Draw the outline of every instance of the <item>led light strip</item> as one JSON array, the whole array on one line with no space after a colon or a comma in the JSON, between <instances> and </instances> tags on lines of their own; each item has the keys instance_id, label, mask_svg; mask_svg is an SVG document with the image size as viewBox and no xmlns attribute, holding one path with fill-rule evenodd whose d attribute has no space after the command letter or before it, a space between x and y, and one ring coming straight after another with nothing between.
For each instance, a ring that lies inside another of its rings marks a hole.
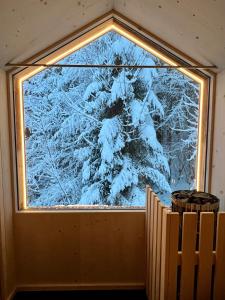
<instances>
[{"instance_id":1,"label":"led light strip","mask_svg":"<svg viewBox=\"0 0 225 300\"><path fill-rule=\"evenodd\" d=\"M67 45L57 50L54 54L49 54L54 57L47 60L48 56L37 63L31 64L18 64L8 63L7 66L27 66L28 69L23 70L15 76L18 80L19 95L21 120L22 125L20 134L21 150L22 152L20 156L22 165L23 189L23 208L27 209L26 188L25 162L24 135L24 127L23 110L24 112L22 91L23 89L23 82L27 79L42 71L47 67L52 67L63 66L61 65L55 65L55 63L97 39L106 33L113 30L160 59L170 66L158 66L158 68L173 68L178 70L200 84L200 98L199 117L198 140L197 168L196 181L196 187L199 191L202 187L201 178L200 178L204 163L202 157L202 146L203 130L202 123L203 119L202 115L203 109L203 93L205 86L205 80L187 69L199 69L216 68L216 66L189 66L191 65L183 66L178 65L177 62L166 56L147 43L143 42L139 37L125 29L120 25L119 25L112 20L111 19L98 27L87 32L83 37L71 42L71 48ZM135 66L116 66L94 65L101 67L135 67ZM151 68L157 68L157 66L137 66L136 67ZM94 67L94 66L82 65L78 65L81 67ZM62 52L65 47L69 48L63 52ZM57 51L61 52L57 56ZM90 36L85 38L85 35L89 35Z\"/></svg>"}]
</instances>

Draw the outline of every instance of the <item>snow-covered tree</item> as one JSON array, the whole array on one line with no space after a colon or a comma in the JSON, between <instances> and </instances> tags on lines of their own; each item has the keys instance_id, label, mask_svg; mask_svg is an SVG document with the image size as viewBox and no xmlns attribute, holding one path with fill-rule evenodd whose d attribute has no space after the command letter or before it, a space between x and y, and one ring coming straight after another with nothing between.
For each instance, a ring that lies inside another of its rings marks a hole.
<instances>
[{"instance_id":1,"label":"snow-covered tree","mask_svg":"<svg viewBox=\"0 0 225 300\"><path fill-rule=\"evenodd\" d=\"M181 177L184 188L188 188L193 181L195 166L198 114L198 86L186 76L175 70L167 70L116 68L58 68L44 70L24 82L25 125L26 143L26 159L28 206L46 206L76 204L121 205L145 205L145 185L150 184L155 192L164 199L176 186ZM62 60L58 63L85 64L103 64L146 65L163 64L158 59L115 32L110 32Z\"/></svg>"},{"instance_id":2,"label":"snow-covered tree","mask_svg":"<svg viewBox=\"0 0 225 300\"><path fill-rule=\"evenodd\" d=\"M157 125L157 134L164 150L164 152L168 159L171 171L169 181L172 189L187 188L193 188L195 183L195 177L198 131L199 103L199 85L191 79L177 70L169 69L161 69L158 73L157 77L153 84L155 92L164 109L164 116Z\"/></svg>"},{"instance_id":3,"label":"snow-covered tree","mask_svg":"<svg viewBox=\"0 0 225 300\"><path fill-rule=\"evenodd\" d=\"M144 201L145 185L149 183L158 194L171 192L166 178L169 174L169 168L167 160L163 154L163 149L157 139L154 124L152 117L157 115L160 119L163 114L163 109L152 89L152 80L155 72L151 70L103 69L95 72L93 80L87 88L84 94L84 112L94 119L89 121L91 125L86 132L86 147L90 150L89 157L84 159L82 171L83 183L82 195L80 203L85 204L91 203L95 204L118 205L143 205ZM108 64L131 64L143 61L149 64L154 64L154 60L143 50L134 45L122 37L111 34L101 42L112 45L111 47L103 47L106 53L102 53Z\"/></svg>"},{"instance_id":4,"label":"snow-covered tree","mask_svg":"<svg viewBox=\"0 0 225 300\"><path fill-rule=\"evenodd\" d=\"M89 78L88 70L84 70L71 68L64 69L60 68L47 69L37 74L25 82L23 86L24 91L26 150L26 160L28 196L29 205L42 206L77 203L81 196L80 174L77 170L76 162L73 158L73 149L76 142L76 133L83 124L77 111L77 104L81 98L83 91L88 83L87 78ZM77 62L84 63L85 56L82 50L63 60L62 63L75 63Z\"/></svg>"}]
</instances>

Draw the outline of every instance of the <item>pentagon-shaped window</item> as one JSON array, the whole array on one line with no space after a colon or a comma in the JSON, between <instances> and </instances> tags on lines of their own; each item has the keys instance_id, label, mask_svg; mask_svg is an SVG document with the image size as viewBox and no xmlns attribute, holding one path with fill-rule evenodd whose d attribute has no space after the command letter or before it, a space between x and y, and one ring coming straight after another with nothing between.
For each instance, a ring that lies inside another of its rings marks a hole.
<instances>
[{"instance_id":1,"label":"pentagon-shaped window","mask_svg":"<svg viewBox=\"0 0 225 300\"><path fill-rule=\"evenodd\" d=\"M200 147L202 133L201 124L201 96L203 92L203 79L186 69L162 68L175 63L146 42L118 26L112 25L98 32L97 36L89 32L87 38L82 37L82 42L77 42L70 48L62 49L59 56L56 51L54 59L45 58L45 62L52 64L57 63L57 67L31 67L20 73L15 81L18 89L17 99L17 140L19 179L19 192L21 208L53 207L92 208L135 208L145 206L145 186L149 184L162 200L168 203L173 190L198 188L203 186L205 168L201 158L205 150Z\"/></svg>"}]
</instances>

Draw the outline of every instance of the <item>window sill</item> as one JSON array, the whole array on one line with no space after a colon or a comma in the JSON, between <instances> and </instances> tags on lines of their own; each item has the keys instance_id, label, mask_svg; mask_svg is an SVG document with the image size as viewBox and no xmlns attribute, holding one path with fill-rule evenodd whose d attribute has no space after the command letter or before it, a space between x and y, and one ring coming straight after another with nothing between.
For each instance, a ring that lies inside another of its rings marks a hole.
<instances>
[{"instance_id":1,"label":"window sill","mask_svg":"<svg viewBox=\"0 0 225 300\"><path fill-rule=\"evenodd\" d=\"M16 212L17 214L38 213L45 213L43 214L50 213L70 213L81 214L86 213L84 214L91 213L89 214L98 213L126 213L145 213L146 209L146 207L135 206L131 208L132 207L123 207L118 208L114 207L106 208L92 208L92 206L80 207L78 209L77 205L76 208L73 206L71 206L66 208L64 207L49 207L37 208L17 209Z\"/></svg>"}]
</instances>

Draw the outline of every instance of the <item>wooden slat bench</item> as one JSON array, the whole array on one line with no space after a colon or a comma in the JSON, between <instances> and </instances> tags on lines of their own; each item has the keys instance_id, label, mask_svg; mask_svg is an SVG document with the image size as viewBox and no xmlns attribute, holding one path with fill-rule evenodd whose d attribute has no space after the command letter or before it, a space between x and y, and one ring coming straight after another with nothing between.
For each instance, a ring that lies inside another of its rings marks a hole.
<instances>
[{"instance_id":1,"label":"wooden slat bench","mask_svg":"<svg viewBox=\"0 0 225 300\"><path fill-rule=\"evenodd\" d=\"M182 222L180 222L180 216L178 212L173 212L161 202L151 189L147 186L146 230L147 253L146 260L146 291L149 300L165 300L169 299L192 300L190 299L205 300L210 299L221 300L225 300L225 212L219 212L217 215L217 223L214 222L215 214L212 212L201 212L199 217L197 212L188 212L184 213Z\"/></svg>"}]
</instances>

